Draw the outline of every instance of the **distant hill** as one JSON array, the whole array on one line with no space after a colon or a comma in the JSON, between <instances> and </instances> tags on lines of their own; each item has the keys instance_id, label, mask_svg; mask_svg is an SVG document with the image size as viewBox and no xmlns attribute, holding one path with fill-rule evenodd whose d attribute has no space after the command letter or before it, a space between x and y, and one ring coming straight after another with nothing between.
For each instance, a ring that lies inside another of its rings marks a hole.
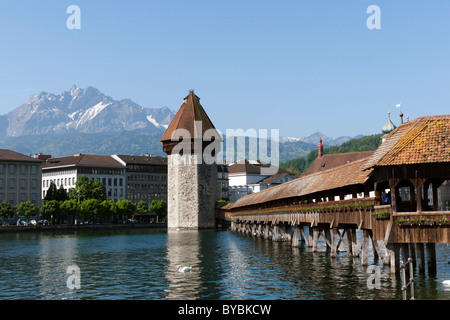
<instances>
[{"instance_id":1,"label":"distant hill","mask_svg":"<svg viewBox=\"0 0 450 320\"><path fill-rule=\"evenodd\" d=\"M376 150L381 143L381 138L382 134L375 134L368 136L364 136L360 138L350 140L346 142L339 146L332 146L324 148L324 154L331 154L353 152L368 151L372 151ZM315 149L309 152L306 156L302 157L298 157L294 159L281 163L280 166L282 168L298 174L305 172L313 161L317 158L318 153L317 146Z\"/></svg>"}]
</instances>

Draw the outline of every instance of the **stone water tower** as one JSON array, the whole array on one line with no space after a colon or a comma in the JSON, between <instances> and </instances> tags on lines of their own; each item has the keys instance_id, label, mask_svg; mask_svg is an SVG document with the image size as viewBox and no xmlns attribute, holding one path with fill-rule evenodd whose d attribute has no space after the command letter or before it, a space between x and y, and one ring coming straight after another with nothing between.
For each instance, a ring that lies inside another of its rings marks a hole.
<instances>
[{"instance_id":1,"label":"stone water tower","mask_svg":"<svg viewBox=\"0 0 450 320\"><path fill-rule=\"evenodd\" d=\"M163 144L163 150L168 156L168 229L202 229L215 227L215 208L217 188L217 171L216 156L220 149L221 138L199 101L201 99L190 90L189 96L185 97L183 103L160 140Z\"/></svg>"}]
</instances>

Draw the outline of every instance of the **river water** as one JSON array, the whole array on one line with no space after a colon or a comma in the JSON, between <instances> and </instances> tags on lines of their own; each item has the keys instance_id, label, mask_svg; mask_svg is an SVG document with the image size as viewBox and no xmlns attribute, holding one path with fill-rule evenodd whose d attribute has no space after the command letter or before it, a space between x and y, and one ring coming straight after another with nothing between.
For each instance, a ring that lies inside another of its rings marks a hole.
<instances>
[{"instance_id":1,"label":"river water","mask_svg":"<svg viewBox=\"0 0 450 320\"><path fill-rule=\"evenodd\" d=\"M221 231L169 232L165 229L131 229L127 230L103 230L27 233L10 233L0 234L0 299L120 299L157 300L166 299L251 300L338 299L379 299L383 300L402 299L401 280L389 272L389 268L369 255L369 265L380 270L380 288L369 285L368 267L362 267L359 260L348 257L347 252L339 252L336 260L331 258L323 243L316 254L302 244L299 248L292 248L289 243L275 242L227 231ZM415 274L415 299L441 299L450 300L450 287L443 284L443 280L450 280L450 251L447 244L437 244L436 248L437 272L436 276ZM191 273L181 273L177 271L177 265L192 266ZM74 268L79 267L79 273L66 273Z\"/></svg>"}]
</instances>

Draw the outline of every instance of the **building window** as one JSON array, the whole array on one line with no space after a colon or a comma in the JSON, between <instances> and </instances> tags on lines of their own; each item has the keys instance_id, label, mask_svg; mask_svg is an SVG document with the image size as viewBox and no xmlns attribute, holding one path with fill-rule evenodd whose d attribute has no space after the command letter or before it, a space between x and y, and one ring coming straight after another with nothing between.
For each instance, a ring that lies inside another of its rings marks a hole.
<instances>
[{"instance_id":1,"label":"building window","mask_svg":"<svg viewBox=\"0 0 450 320\"><path fill-rule=\"evenodd\" d=\"M3 180L4 179L0 178L0 189L4 188L3 187Z\"/></svg>"},{"instance_id":2,"label":"building window","mask_svg":"<svg viewBox=\"0 0 450 320\"><path fill-rule=\"evenodd\" d=\"M4 172L4 165L2 164L0 164L0 174L3 174Z\"/></svg>"},{"instance_id":3,"label":"building window","mask_svg":"<svg viewBox=\"0 0 450 320\"><path fill-rule=\"evenodd\" d=\"M37 166L36 165L32 165L31 167L32 171L31 173L34 175L38 174L37 173Z\"/></svg>"},{"instance_id":4,"label":"building window","mask_svg":"<svg viewBox=\"0 0 450 320\"><path fill-rule=\"evenodd\" d=\"M10 189L14 189L15 187L15 179L10 179L9 183L9 187Z\"/></svg>"},{"instance_id":5,"label":"building window","mask_svg":"<svg viewBox=\"0 0 450 320\"><path fill-rule=\"evenodd\" d=\"M31 196L31 201L32 203L36 203L37 201L37 194L36 193L32 193Z\"/></svg>"},{"instance_id":6,"label":"building window","mask_svg":"<svg viewBox=\"0 0 450 320\"><path fill-rule=\"evenodd\" d=\"M27 172L27 166L23 164L21 165L20 166L20 174L25 175Z\"/></svg>"},{"instance_id":7,"label":"building window","mask_svg":"<svg viewBox=\"0 0 450 320\"><path fill-rule=\"evenodd\" d=\"M10 164L9 167L9 173L11 174L15 174L15 164Z\"/></svg>"},{"instance_id":8,"label":"building window","mask_svg":"<svg viewBox=\"0 0 450 320\"><path fill-rule=\"evenodd\" d=\"M15 195L14 193L10 193L9 197L9 201L11 205L14 205L15 201Z\"/></svg>"},{"instance_id":9,"label":"building window","mask_svg":"<svg viewBox=\"0 0 450 320\"><path fill-rule=\"evenodd\" d=\"M20 179L20 187L21 189L25 189L26 185L26 180L24 179Z\"/></svg>"},{"instance_id":10,"label":"building window","mask_svg":"<svg viewBox=\"0 0 450 320\"><path fill-rule=\"evenodd\" d=\"M33 179L31 180L32 184L32 189L36 189L37 187L37 179Z\"/></svg>"},{"instance_id":11,"label":"building window","mask_svg":"<svg viewBox=\"0 0 450 320\"><path fill-rule=\"evenodd\" d=\"M25 193L21 193L20 196L20 202L24 202L25 200Z\"/></svg>"}]
</instances>

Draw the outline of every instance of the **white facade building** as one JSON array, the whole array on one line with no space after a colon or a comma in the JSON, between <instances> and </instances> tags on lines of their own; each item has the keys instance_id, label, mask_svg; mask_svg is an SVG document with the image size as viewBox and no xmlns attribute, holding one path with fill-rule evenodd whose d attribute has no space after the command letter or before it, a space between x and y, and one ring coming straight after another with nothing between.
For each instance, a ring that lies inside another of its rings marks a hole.
<instances>
[{"instance_id":1,"label":"white facade building","mask_svg":"<svg viewBox=\"0 0 450 320\"><path fill-rule=\"evenodd\" d=\"M99 179L104 185L106 189L107 199L118 200L126 198L126 167L110 156L100 155L76 154L71 156L56 158L49 158L43 163L42 170L42 199L45 197L52 180L58 189L63 186L66 192L75 187L78 176L84 176L88 178Z\"/></svg>"},{"instance_id":2,"label":"white facade building","mask_svg":"<svg viewBox=\"0 0 450 320\"><path fill-rule=\"evenodd\" d=\"M260 191L285 182L290 181L296 178L296 175L279 167L276 173L272 175L263 173L261 169L263 168L267 168L272 165L260 161L244 160L228 166L229 190L230 200L234 202L246 195Z\"/></svg>"}]
</instances>

